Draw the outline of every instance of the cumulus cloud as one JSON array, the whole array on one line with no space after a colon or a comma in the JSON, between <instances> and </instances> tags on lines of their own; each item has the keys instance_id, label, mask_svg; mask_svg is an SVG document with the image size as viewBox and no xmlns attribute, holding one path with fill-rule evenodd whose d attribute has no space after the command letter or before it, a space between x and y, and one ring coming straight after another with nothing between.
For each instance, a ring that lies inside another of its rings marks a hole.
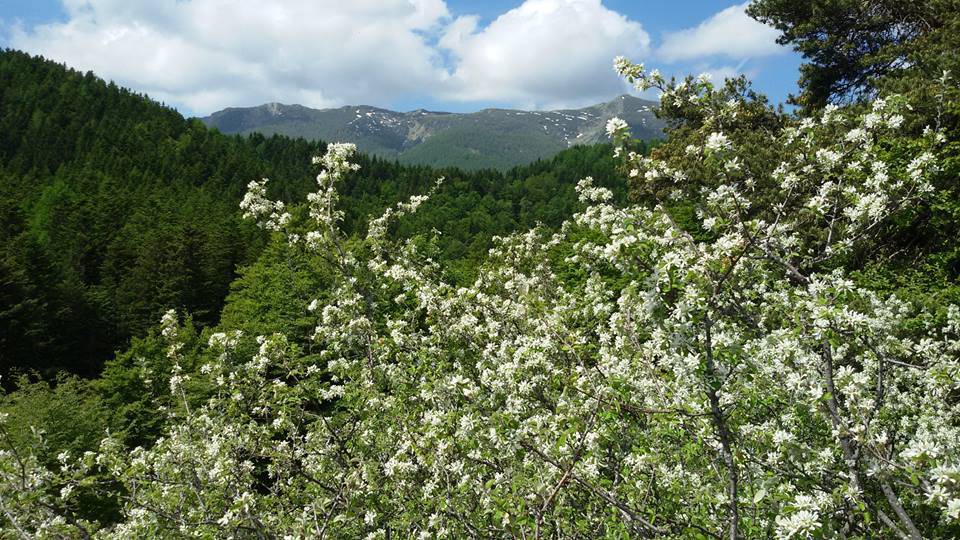
<instances>
[{"instance_id":1,"label":"cumulus cloud","mask_svg":"<svg viewBox=\"0 0 960 540\"><path fill-rule=\"evenodd\" d=\"M777 54L786 50L776 43L778 31L754 20L745 14L749 1L725 9L715 14L696 27L668 33L657 51L657 57L670 62L689 60L711 56L721 56L737 59L749 58Z\"/></svg>"},{"instance_id":2,"label":"cumulus cloud","mask_svg":"<svg viewBox=\"0 0 960 540\"><path fill-rule=\"evenodd\" d=\"M453 55L455 68L445 86L445 97L464 101L502 100L534 107L583 104L609 98L623 89L622 83L610 68L611 59L619 54L638 57L647 53L651 39L641 24L603 6L600 0L527 0L522 5L505 13L484 28L478 28L476 17L460 17L447 27L438 45Z\"/></svg>"},{"instance_id":3,"label":"cumulus cloud","mask_svg":"<svg viewBox=\"0 0 960 540\"><path fill-rule=\"evenodd\" d=\"M450 17L444 0L289 0L274 2L247 0L63 0L68 22L11 30L10 42L13 46L57 60L132 87L157 98L203 114L229 105L251 105L279 99L317 107L359 102L379 103L420 93L447 76L437 60L437 52L426 43L423 35Z\"/></svg>"},{"instance_id":4,"label":"cumulus cloud","mask_svg":"<svg viewBox=\"0 0 960 540\"><path fill-rule=\"evenodd\" d=\"M610 96L623 88L608 67L613 55L646 53L650 39L640 24L604 7L599 0L528 0L481 29L475 16L452 17L444 0L287 0L268 2L257 0L62 0L68 21L29 28L15 27L9 33L10 45L95 73L195 113L206 113L227 106L251 105L277 100L317 107L359 103L380 105L422 99L454 101L490 101L528 105L581 102Z\"/></svg>"},{"instance_id":5,"label":"cumulus cloud","mask_svg":"<svg viewBox=\"0 0 960 540\"><path fill-rule=\"evenodd\" d=\"M783 50L774 43L776 32L746 17L743 3L721 11L694 28L668 34L660 47L651 54L651 39L642 24L604 6L601 0L526 0L482 27L478 16L452 16L444 0L103 0L61 0L67 20L31 27L5 25L8 44L95 73L175 106L189 114L206 114L228 106L247 106L276 101L322 107L356 104L390 106L400 103L489 103L528 108L574 107L604 101L628 88L610 69L612 57L622 55L651 64L661 61L713 65ZM716 69L718 75L733 71L725 67Z\"/></svg>"}]
</instances>

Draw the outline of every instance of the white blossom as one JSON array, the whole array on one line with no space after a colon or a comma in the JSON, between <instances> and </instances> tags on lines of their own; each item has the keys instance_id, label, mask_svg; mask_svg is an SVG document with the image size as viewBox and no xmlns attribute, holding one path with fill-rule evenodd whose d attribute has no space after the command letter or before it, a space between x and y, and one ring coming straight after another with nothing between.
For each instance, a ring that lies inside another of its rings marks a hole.
<instances>
[{"instance_id":1,"label":"white blossom","mask_svg":"<svg viewBox=\"0 0 960 540\"><path fill-rule=\"evenodd\" d=\"M720 152L732 148L732 144L727 136L720 132L715 132L708 135L705 145L706 149L712 152Z\"/></svg>"}]
</instances>

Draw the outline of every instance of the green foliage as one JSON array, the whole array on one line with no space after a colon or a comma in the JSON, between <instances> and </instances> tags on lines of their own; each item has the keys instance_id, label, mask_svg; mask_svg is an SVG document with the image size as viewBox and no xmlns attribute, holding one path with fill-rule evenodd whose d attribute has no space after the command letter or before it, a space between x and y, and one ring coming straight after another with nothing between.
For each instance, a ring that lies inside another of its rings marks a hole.
<instances>
[{"instance_id":1,"label":"green foliage","mask_svg":"<svg viewBox=\"0 0 960 540\"><path fill-rule=\"evenodd\" d=\"M247 142L210 134L201 124L184 120L177 112L95 78L15 51L0 52L0 127L0 188L6 207L0 250L4 280L2 312L8 322L0 374L15 368L38 370L49 378L60 368L86 375L96 374L107 357L154 322L167 305L192 306L204 322L215 322L236 266L253 259L262 243L261 235L244 231L236 216L235 204L223 195L238 191L246 178L264 167Z\"/></svg>"},{"instance_id":2,"label":"green foliage","mask_svg":"<svg viewBox=\"0 0 960 540\"><path fill-rule=\"evenodd\" d=\"M241 331L250 335L263 335L277 331L289 336L307 337L315 324L314 318L303 309L317 296L318 291L326 291L329 287L329 271L322 262L278 240L270 243L255 263L242 269L237 280L233 282L222 313L220 326Z\"/></svg>"},{"instance_id":3,"label":"green foliage","mask_svg":"<svg viewBox=\"0 0 960 540\"><path fill-rule=\"evenodd\" d=\"M110 413L107 405L91 383L73 376L62 376L52 383L40 380L34 380L23 374L16 382L18 390L0 398L0 413L9 414L7 427L11 442L22 452L33 451L45 465L52 466L57 462L56 455L65 451L75 456L98 448L101 439L107 435ZM43 445L36 448L35 430L44 434Z\"/></svg>"},{"instance_id":4,"label":"green foliage","mask_svg":"<svg viewBox=\"0 0 960 540\"><path fill-rule=\"evenodd\" d=\"M0 395L0 415L7 415L4 425L0 425L0 451L11 452L48 470L57 470L65 457L79 457L99 450L101 440L117 433L112 424L114 417L107 400L103 398L96 384L73 376L62 375L52 382L32 379L24 375L16 381L17 391L7 395ZM85 479L84 486L77 490L73 511L84 518L104 522L116 521L119 517L119 507L110 482L102 483L97 475L93 474ZM55 484L45 489L53 492L61 486Z\"/></svg>"},{"instance_id":5,"label":"green foliage","mask_svg":"<svg viewBox=\"0 0 960 540\"><path fill-rule=\"evenodd\" d=\"M931 82L937 79L944 69L956 71L958 61L956 52L960 14L960 4L955 0L812 0L800 2L789 0L755 0L748 8L748 14L760 21L771 25L781 32L779 43L792 46L804 56L806 62L801 68L801 92L796 101L807 108L816 109L831 101L869 97L881 86L888 91L930 93Z\"/></svg>"},{"instance_id":6,"label":"green foliage","mask_svg":"<svg viewBox=\"0 0 960 540\"><path fill-rule=\"evenodd\" d=\"M51 379L61 369L91 377L99 373L104 361L153 326L170 306L190 312L200 326L216 325L239 269L255 263L269 238L240 219L237 204L248 181L270 176L272 197L298 201L312 188L310 158L322 152L324 144L276 136L225 136L148 99L85 74L12 50L0 53L0 216L0 318L5 330L0 336L0 376L15 370L34 370ZM555 227L574 210L573 186L580 177L592 174L599 183L624 191L606 147L575 147L549 159L507 171L443 169L403 165L378 158L360 158L361 169L344 187L345 231L363 235L366 221L397 201L427 190L440 175L448 178L424 212L395 233L434 239L447 266L467 280L491 246L491 238L542 223ZM279 277L268 277L254 267L244 273L238 289L252 291Z\"/></svg>"}]
</instances>

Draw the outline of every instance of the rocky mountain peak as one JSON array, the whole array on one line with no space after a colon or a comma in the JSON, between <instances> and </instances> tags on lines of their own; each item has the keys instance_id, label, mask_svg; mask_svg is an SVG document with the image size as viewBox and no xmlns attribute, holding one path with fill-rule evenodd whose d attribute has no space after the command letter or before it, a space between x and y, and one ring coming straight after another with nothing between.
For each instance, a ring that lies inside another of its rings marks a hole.
<instances>
[{"instance_id":1,"label":"rocky mountain peak","mask_svg":"<svg viewBox=\"0 0 960 540\"><path fill-rule=\"evenodd\" d=\"M224 109L200 120L225 133L246 133L279 134L315 140L353 142L364 152L407 163L474 168L506 168L549 157L570 146L606 142L605 124L612 116L619 116L629 123L636 138L652 139L662 137L663 124L652 112L657 103L627 95L621 95L607 102L579 109L532 111L491 108L472 113L454 113L430 111L422 108L407 112L399 112L371 106L346 106L328 109L313 109L298 105L285 105L273 102L257 107Z\"/></svg>"}]
</instances>

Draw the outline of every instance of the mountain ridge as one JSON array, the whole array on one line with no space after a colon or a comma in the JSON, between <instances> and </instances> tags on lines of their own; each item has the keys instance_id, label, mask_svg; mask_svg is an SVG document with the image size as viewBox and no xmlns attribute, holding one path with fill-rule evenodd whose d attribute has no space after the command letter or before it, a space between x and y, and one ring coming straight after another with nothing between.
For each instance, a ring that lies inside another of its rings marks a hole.
<instances>
[{"instance_id":1,"label":"mountain ridge","mask_svg":"<svg viewBox=\"0 0 960 540\"><path fill-rule=\"evenodd\" d=\"M504 169L550 157L568 147L606 142L605 124L615 115L627 121L635 137L646 140L661 138L664 125L652 112L657 103L622 94L610 101L583 108L542 111L490 108L470 113L458 113L420 109L402 112L366 105L350 105L337 108L315 109L300 105L272 102L254 107L229 107L199 119L205 124L227 134L278 134L314 140L353 142L364 152L405 163L443 167L454 166L469 169L493 168Z\"/></svg>"}]
</instances>

